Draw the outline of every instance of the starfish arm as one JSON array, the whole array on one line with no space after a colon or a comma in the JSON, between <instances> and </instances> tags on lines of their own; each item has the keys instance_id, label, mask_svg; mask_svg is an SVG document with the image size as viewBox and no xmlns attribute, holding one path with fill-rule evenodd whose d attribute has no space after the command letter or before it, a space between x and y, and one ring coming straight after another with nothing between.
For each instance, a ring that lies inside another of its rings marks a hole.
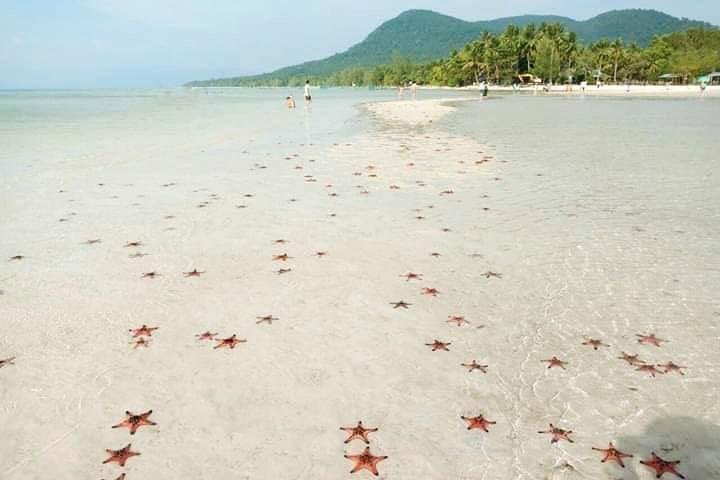
<instances>
[{"instance_id":1,"label":"starfish arm","mask_svg":"<svg viewBox=\"0 0 720 480\"><path fill-rule=\"evenodd\" d=\"M355 473L367 467L364 464L360 463L359 463L351 469L350 474Z\"/></svg>"}]
</instances>

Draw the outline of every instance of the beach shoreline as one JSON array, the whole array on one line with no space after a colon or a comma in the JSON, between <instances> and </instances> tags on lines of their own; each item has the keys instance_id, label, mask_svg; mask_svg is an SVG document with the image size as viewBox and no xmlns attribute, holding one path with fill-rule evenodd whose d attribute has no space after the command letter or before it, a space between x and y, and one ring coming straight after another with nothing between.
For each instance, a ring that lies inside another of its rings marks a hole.
<instances>
[{"instance_id":1,"label":"beach shoreline","mask_svg":"<svg viewBox=\"0 0 720 480\"><path fill-rule=\"evenodd\" d=\"M674 85L670 86L656 85L604 85L599 88L594 85L588 85L584 91L579 85L572 85L572 90L568 91L566 85L553 85L548 92L543 91L543 85L520 87L516 89L511 86L500 86L490 85L489 92L498 92L531 95L587 96L626 97L630 98L643 97L652 97L663 98L667 97L678 98L701 98L705 97L720 98L720 85L707 86L705 92L701 91L700 85ZM481 88L477 86L453 87L419 86L418 90L441 91L461 91L480 92Z\"/></svg>"}]
</instances>

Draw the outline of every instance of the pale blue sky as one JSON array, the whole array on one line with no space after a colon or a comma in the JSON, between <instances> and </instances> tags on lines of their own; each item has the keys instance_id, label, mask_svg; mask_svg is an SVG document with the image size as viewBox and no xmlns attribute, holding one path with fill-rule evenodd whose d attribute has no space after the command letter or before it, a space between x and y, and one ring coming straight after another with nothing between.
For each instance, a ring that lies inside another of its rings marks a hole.
<instances>
[{"instance_id":1,"label":"pale blue sky","mask_svg":"<svg viewBox=\"0 0 720 480\"><path fill-rule=\"evenodd\" d=\"M501 2L470 0L165 0L0 0L0 88L74 88L148 86L174 86L193 79L258 73L340 52L360 41L379 24L410 8L430 9L469 20L477 20L531 13L563 15L578 19L585 19L611 9L626 8L652 8L672 14L720 24L720 2L714 0L607 0L603 2L579 0L505 0Z\"/></svg>"}]
</instances>

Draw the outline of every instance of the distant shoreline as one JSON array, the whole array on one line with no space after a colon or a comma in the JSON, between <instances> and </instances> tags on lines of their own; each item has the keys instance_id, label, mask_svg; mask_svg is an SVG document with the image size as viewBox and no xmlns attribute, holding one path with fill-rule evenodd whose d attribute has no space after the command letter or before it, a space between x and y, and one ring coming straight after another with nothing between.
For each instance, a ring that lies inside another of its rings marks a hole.
<instances>
[{"instance_id":1,"label":"distant shoreline","mask_svg":"<svg viewBox=\"0 0 720 480\"><path fill-rule=\"evenodd\" d=\"M579 85L572 85L572 90L568 91L566 85L557 85L550 87L549 91L543 91L543 86L529 86L516 89L510 86L489 86L489 92L513 92L528 95L576 96L639 97L659 97L692 98L712 97L720 98L720 86L708 86L703 93L698 85L674 85L670 86L656 85L606 85L599 88L594 85L588 85L583 92ZM475 86L461 87L446 87L420 86L421 90L473 91L480 91L480 87Z\"/></svg>"},{"instance_id":2,"label":"distant shoreline","mask_svg":"<svg viewBox=\"0 0 720 480\"><path fill-rule=\"evenodd\" d=\"M554 85L547 91L543 91L543 87L526 86L515 89L511 86L489 86L489 93L495 92L514 93L526 95L578 96L629 97L655 97L696 98L709 97L720 98L720 85L707 86L703 93L698 85L630 85L628 90L628 85L605 85L599 88L594 85L588 85L583 92L581 85L574 84L569 92L566 85ZM205 87L180 87L192 89L244 89L279 90L296 89L301 87L255 86L209 86ZM481 91L480 87L476 86L455 87L445 86L419 86L417 91L433 91L464 92ZM354 87L350 86L328 86L320 89L371 89L371 87L363 86ZM374 87L375 90L396 90L396 87Z\"/></svg>"}]
</instances>

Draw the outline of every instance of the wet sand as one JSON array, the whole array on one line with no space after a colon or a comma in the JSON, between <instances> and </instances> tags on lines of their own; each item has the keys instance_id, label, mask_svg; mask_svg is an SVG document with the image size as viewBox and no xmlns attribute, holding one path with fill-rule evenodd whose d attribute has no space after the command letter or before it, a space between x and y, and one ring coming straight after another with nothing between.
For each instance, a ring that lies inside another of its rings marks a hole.
<instances>
[{"instance_id":1,"label":"wet sand","mask_svg":"<svg viewBox=\"0 0 720 480\"><path fill-rule=\"evenodd\" d=\"M654 478L654 470L639 463L655 452L691 480L720 476L718 388L718 310L700 286L692 293L676 291L671 275L656 289L643 265L642 244L606 243L607 251L578 245L558 253L551 246L571 217L560 215L533 239L525 236L547 212L515 209L513 193L520 183L543 179L502 157L495 146L435 126L456 110L447 100L381 103L362 107L375 123L345 142L283 145L270 151L224 141L187 162L129 156L108 165L55 164L51 170L30 171L8 190L3 246L1 359L15 357L13 364L1 364L0 475L3 479L84 478L171 479L372 478L371 470L350 473L367 444L340 429L364 423L372 456L367 467L387 479L489 479ZM121 426L127 410L138 415L152 409L151 422L133 433ZM105 449L118 450L130 443L138 453L122 468ZM626 454L624 469L614 462L601 463L609 442ZM584 281L599 272L609 282ZM639 360L622 360L623 354L639 355Z\"/></svg>"}]
</instances>

